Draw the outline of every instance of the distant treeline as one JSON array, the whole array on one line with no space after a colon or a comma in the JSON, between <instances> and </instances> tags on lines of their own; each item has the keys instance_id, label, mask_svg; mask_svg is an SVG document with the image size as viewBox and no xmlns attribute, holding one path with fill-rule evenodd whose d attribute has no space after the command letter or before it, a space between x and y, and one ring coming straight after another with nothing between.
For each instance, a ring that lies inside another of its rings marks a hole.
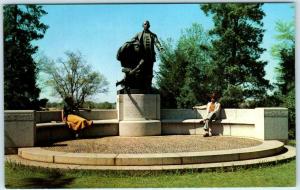
<instances>
[{"instance_id":1,"label":"distant treeline","mask_svg":"<svg viewBox=\"0 0 300 190\"><path fill-rule=\"evenodd\" d=\"M97 109L116 109L116 103L104 102L97 103L92 101L86 101L83 105L84 108ZM63 107L63 102L48 102L46 105L46 109L62 109Z\"/></svg>"}]
</instances>

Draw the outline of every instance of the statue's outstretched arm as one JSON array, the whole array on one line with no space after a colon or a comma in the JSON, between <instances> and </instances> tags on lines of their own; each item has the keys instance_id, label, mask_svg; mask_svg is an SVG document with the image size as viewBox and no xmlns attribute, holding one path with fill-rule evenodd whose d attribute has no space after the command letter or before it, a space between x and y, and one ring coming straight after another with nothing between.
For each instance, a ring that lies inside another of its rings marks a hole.
<instances>
[{"instance_id":1,"label":"statue's outstretched arm","mask_svg":"<svg viewBox=\"0 0 300 190\"><path fill-rule=\"evenodd\" d=\"M161 50L162 52L163 48L160 42L157 37L158 36L155 36L154 41L154 43L156 47L160 52Z\"/></svg>"}]
</instances>

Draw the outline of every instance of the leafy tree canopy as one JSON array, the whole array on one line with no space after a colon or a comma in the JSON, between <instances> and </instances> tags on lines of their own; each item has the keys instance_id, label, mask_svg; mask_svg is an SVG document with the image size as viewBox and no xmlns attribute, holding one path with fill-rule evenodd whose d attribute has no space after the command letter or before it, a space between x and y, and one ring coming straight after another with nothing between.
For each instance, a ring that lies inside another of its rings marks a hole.
<instances>
[{"instance_id":1,"label":"leafy tree canopy","mask_svg":"<svg viewBox=\"0 0 300 190\"><path fill-rule=\"evenodd\" d=\"M236 86L242 90L243 98L241 99L235 99L240 103L250 98L261 99L267 88L271 88L269 81L264 78L265 75L264 66L268 63L260 60L260 56L266 50L259 46L263 39L263 34L264 32L262 20L265 14L261 8L262 4L232 3L227 3L225 4L204 4L200 6L206 15L211 15L214 22L214 28L209 33L212 38L212 50L210 53L213 65L211 72L215 74L213 82L218 92L224 96L227 94L231 94L230 89L236 91L236 89L231 86ZM222 97L226 100L231 97Z\"/></svg>"},{"instance_id":2,"label":"leafy tree canopy","mask_svg":"<svg viewBox=\"0 0 300 190\"><path fill-rule=\"evenodd\" d=\"M92 71L91 66L86 63L82 56L80 52L76 53L72 52L65 52L67 60L60 59L56 62L46 57L40 60L41 67L43 72L47 74L48 77L46 83L47 85L52 87L54 95L58 95L63 99L68 96L72 96L76 103L81 107L86 100L86 99L98 93L103 93L107 92L108 88L108 83L105 77L101 73L94 71Z\"/></svg>"},{"instance_id":3,"label":"leafy tree canopy","mask_svg":"<svg viewBox=\"0 0 300 190\"><path fill-rule=\"evenodd\" d=\"M286 22L281 21L277 21L276 24L275 29L277 32L276 36L275 34L275 39L276 39L280 42L272 46L271 52L273 57L279 59L280 59L281 56L280 53L282 49L290 49L294 47L295 45L295 25L294 21Z\"/></svg>"},{"instance_id":4,"label":"leafy tree canopy","mask_svg":"<svg viewBox=\"0 0 300 190\"><path fill-rule=\"evenodd\" d=\"M39 109L40 106L45 106L46 100L39 100L40 89L36 85L37 69L36 62L32 59L33 54L37 52L38 47L33 45L32 41L42 39L48 27L48 26L40 22L41 17L47 14L42 8L41 6L33 5L5 5L4 8L4 102L5 109Z\"/></svg>"},{"instance_id":5,"label":"leafy tree canopy","mask_svg":"<svg viewBox=\"0 0 300 190\"><path fill-rule=\"evenodd\" d=\"M200 24L194 24L190 27L183 31L178 41L175 45L171 39L162 42L165 51L160 54L160 58L161 62L158 74L158 78L157 82L162 94L162 107L169 108L189 108L200 102L205 103L207 102L206 94L201 92L205 92L209 86L205 81L207 81L207 74L210 62L209 61L209 57L207 53L210 47L208 35L204 30Z\"/></svg>"},{"instance_id":6,"label":"leafy tree canopy","mask_svg":"<svg viewBox=\"0 0 300 190\"><path fill-rule=\"evenodd\" d=\"M279 61L279 65L276 69L277 77L277 81L276 86L279 88L275 91L274 96L278 97L281 106L289 108L289 138L294 139L295 137L295 103L296 105L295 98L295 39L295 25L294 21L284 22L278 21L276 24L276 28L277 34L275 37L278 41L278 43L272 46L272 53L273 57Z\"/></svg>"}]
</instances>

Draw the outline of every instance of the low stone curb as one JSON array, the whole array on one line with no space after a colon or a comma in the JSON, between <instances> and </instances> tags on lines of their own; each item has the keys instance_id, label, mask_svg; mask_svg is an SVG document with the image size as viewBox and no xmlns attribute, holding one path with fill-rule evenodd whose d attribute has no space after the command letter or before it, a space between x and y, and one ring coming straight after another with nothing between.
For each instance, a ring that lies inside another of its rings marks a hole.
<instances>
[{"instance_id":1,"label":"low stone curb","mask_svg":"<svg viewBox=\"0 0 300 190\"><path fill-rule=\"evenodd\" d=\"M17 155L6 155L5 158L6 161L23 165L29 166L46 168L61 169L89 170L93 170L120 171L124 170L129 171L139 171L174 170L178 170L201 169L212 169L237 167L250 166L269 163L275 163L295 158L296 156L296 148L289 146L284 146L285 152L281 154L269 157L238 161L223 162L211 163L196 164L176 165L171 165L149 166L96 166L86 165L64 164L51 163L41 162L28 160L22 158Z\"/></svg>"},{"instance_id":2,"label":"low stone curb","mask_svg":"<svg viewBox=\"0 0 300 190\"><path fill-rule=\"evenodd\" d=\"M27 148L20 148L18 151L18 155L23 158L28 160L51 163L62 164L90 165L95 166L137 166L180 165L195 164L212 163L236 161L247 160L267 157L279 154L284 148L284 144L281 142L273 140L269 141L265 141L260 145L252 147L238 149L224 150L213 151L195 152L166 153L144 154L110 154L88 153L75 153L51 151L39 147Z\"/></svg>"}]
</instances>

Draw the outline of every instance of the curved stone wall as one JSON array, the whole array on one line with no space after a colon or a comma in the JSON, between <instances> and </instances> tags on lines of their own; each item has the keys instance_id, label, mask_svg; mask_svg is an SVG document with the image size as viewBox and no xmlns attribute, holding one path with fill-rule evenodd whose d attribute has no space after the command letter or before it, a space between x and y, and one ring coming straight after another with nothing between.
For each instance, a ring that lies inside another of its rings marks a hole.
<instances>
[{"instance_id":1,"label":"curved stone wall","mask_svg":"<svg viewBox=\"0 0 300 190\"><path fill-rule=\"evenodd\" d=\"M217 135L242 136L256 138L262 140L279 140L286 141L288 138L288 108L257 108L253 109L224 109L222 112L222 120L214 122L212 133ZM73 137L70 132L61 120L61 111L57 111L9 110L5 110L4 116L5 140L5 148L34 146L39 142L51 140L61 140ZM161 123L161 135L168 135L177 134L179 135L188 134L195 135L203 133L202 125L198 123L205 115L205 110L185 109L161 109L159 115L160 119L154 119L149 116L153 122ZM119 135L120 117L118 119L118 111L114 109L110 110L93 110L89 112L83 110L81 113L85 118L94 120L95 127L85 131L84 137L111 136ZM149 120L143 119L144 123Z\"/></svg>"}]
</instances>

